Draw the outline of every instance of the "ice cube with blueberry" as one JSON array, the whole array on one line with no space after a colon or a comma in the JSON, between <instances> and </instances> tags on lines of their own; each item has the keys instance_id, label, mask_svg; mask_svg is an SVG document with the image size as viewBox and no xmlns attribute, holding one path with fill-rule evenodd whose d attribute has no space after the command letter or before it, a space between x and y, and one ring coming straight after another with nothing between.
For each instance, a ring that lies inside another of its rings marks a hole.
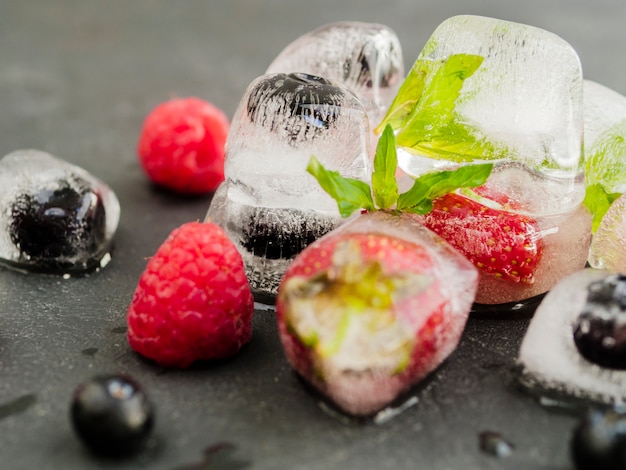
<instances>
[{"instance_id":1,"label":"ice cube with blueberry","mask_svg":"<svg viewBox=\"0 0 626 470\"><path fill-rule=\"evenodd\" d=\"M522 382L532 391L562 399L572 398L596 401L602 403L620 403L626 401L626 275L610 271L587 268L565 278L548 293L535 312L521 346L518 360L522 368Z\"/></svg>"},{"instance_id":2,"label":"ice cube with blueberry","mask_svg":"<svg viewBox=\"0 0 626 470\"><path fill-rule=\"evenodd\" d=\"M88 272L103 266L109 258L110 245L118 224L120 213L119 201L111 188L85 170L42 151L34 150L18 150L4 156L0 162L0 261L5 265L22 270L66 274Z\"/></svg>"},{"instance_id":3,"label":"ice cube with blueberry","mask_svg":"<svg viewBox=\"0 0 626 470\"><path fill-rule=\"evenodd\" d=\"M355 95L345 87L322 77L301 73L277 73L260 76L249 85L233 117L226 145L225 164L225 179L214 195L206 217L223 227L241 252L256 301L272 303L282 276L287 266L305 246L342 223L336 204L319 186L306 169L310 156L315 155L331 169L361 180L368 180L370 172L370 129L365 108Z\"/></svg>"},{"instance_id":4,"label":"ice cube with blueberry","mask_svg":"<svg viewBox=\"0 0 626 470\"><path fill-rule=\"evenodd\" d=\"M268 67L266 73L277 73L302 72L323 77L342 84L352 90L363 103L367 111L372 125L377 125L391 103L404 77L404 66L401 45L396 33L390 28L382 24L351 21L342 21L324 25L299 37L283 49Z\"/></svg>"},{"instance_id":5,"label":"ice cube with blueberry","mask_svg":"<svg viewBox=\"0 0 626 470\"><path fill-rule=\"evenodd\" d=\"M436 28L409 72L387 114L376 130L381 131L388 124L394 128L398 147L398 162L403 171L417 177L435 169L449 169L480 162L494 162L494 169L484 188L472 192L464 191L461 196L468 199L463 206L482 205L478 212L466 210L467 218L475 218L485 244L477 246L477 236L469 237L462 245L474 252L489 253L492 246L503 245L503 253L495 253L475 264L482 271L476 302L482 304L529 303L550 289L561 277L584 267L591 236L591 217L583 202L585 188L582 168L583 80L580 59L572 46L551 32L528 25L473 15L450 17ZM506 242L507 226L503 227L504 238L489 226L499 228L497 214L516 219L520 239L532 239L531 249L538 245L537 255L533 252L505 268L515 276L501 276L501 270L491 270L490 264L506 258L516 246ZM444 229L458 238L459 230L452 225ZM530 276L514 275L525 270Z\"/></svg>"}]
</instances>

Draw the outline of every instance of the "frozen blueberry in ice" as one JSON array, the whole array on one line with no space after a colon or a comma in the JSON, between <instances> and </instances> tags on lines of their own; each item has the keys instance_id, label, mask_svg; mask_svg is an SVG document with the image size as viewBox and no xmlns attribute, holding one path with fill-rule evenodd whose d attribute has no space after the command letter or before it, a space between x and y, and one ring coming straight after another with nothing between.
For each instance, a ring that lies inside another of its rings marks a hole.
<instances>
[{"instance_id":1,"label":"frozen blueberry in ice","mask_svg":"<svg viewBox=\"0 0 626 470\"><path fill-rule=\"evenodd\" d=\"M242 246L253 255L275 260L282 259L291 260L307 246L311 243L336 227L336 219L326 219L321 216L301 217L291 209L275 209L271 211L259 209L249 216L248 224L244 225L242 232ZM286 222L295 218L301 222L291 223Z\"/></svg>"},{"instance_id":2,"label":"frozen blueberry in ice","mask_svg":"<svg viewBox=\"0 0 626 470\"><path fill-rule=\"evenodd\" d=\"M23 193L16 197L11 208L10 236L13 243L30 259L45 265L49 263L55 264L59 258L73 257L83 252L94 252L104 243L106 218L104 206L100 195L93 191L83 182L78 182L77 189L60 180L56 190L43 189L33 193Z\"/></svg>"},{"instance_id":3,"label":"frozen blueberry in ice","mask_svg":"<svg viewBox=\"0 0 626 470\"><path fill-rule=\"evenodd\" d=\"M20 150L7 155L0 160L0 213L4 214L0 219L0 262L9 266L27 270L66 274L88 272L103 266L109 252L112 239L118 225L120 212L119 203L113 191L105 184L81 168L40 151L32 150Z\"/></svg>"},{"instance_id":4,"label":"frozen blueberry in ice","mask_svg":"<svg viewBox=\"0 0 626 470\"><path fill-rule=\"evenodd\" d=\"M267 80L261 83L250 96L247 105L250 120L258 125L266 126L273 132L278 124L285 126L285 130L293 139L297 139L301 132L308 135L315 135L316 131L329 128L338 117L341 111L342 90L325 78L302 73L278 74L269 76ZM276 119L276 109L280 110L278 114L288 119ZM274 105L268 105L268 101Z\"/></svg>"},{"instance_id":5,"label":"frozen blueberry in ice","mask_svg":"<svg viewBox=\"0 0 626 470\"><path fill-rule=\"evenodd\" d=\"M614 407L596 408L587 411L575 429L571 443L571 451L577 470L618 470L626 468L626 415L624 410Z\"/></svg>"},{"instance_id":6,"label":"frozen blueberry in ice","mask_svg":"<svg viewBox=\"0 0 626 470\"><path fill-rule=\"evenodd\" d=\"M626 369L626 275L616 274L591 283L588 287L587 300L581 313L574 323L574 341L580 354L588 360L600 366L615 369Z\"/></svg>"},{"instance_id":7,"label":"frozen blueberry in ice","mask_svg":"<svg viewBox=\"0 0 626 470\"><path fill-rule=\"evenodd\" d=\"M71 419L74 429L85 445L98 454L111 455L115 456L129 453L138 450L146 441L150 435L154 424L154 410L152 404L138 382L129 377L121 375L105 375L95 377L81 384L75 389L71 406Z\"/></svg>"}]
</instances>

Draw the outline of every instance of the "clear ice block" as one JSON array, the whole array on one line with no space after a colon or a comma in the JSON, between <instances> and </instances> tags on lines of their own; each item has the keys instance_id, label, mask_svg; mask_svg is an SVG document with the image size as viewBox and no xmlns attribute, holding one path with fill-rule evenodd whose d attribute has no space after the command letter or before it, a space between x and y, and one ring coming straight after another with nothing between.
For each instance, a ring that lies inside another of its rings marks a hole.
<instances>
[{"instance_id":1,"label":"clear ice block","mask_svg":"<svg viewBox=\"0 0 626 470\"><path fill-rule=\"evenodd\" d=\"M404 66L400 42L393 30L381 24L358 22L338 22L324 25L300 37L287 46L274 60L265 73L279 73L302 72L323 77L342 84L354 92L364 105L373 126L378 123L391 103L404 77Z\"/></svg>"},{"instance_id":2,"label":"clear ice block","mask_svg":"<svg viewBox=\"0 0 626 470\"><path fill-rule=\"evenodd\" d=\"M119 221L120 207L116 195L107 185L83 169L38 150L19 150L0 158L0 259L3 264L22 270L41 271L65 274L87 272L98 268L108 260L110 245Z\"/></svg>"},{"instance_id":3,"label":"clear ice block","mask_svg":"<svg viewBox=\"0 0 626 470\"><path fill-rule=\"evenodd\" d=\"M604 403L617 403L626 401L626 371L613 361L607 360L616 357L623 362L626 357L624 340L626 329L626 313L623 308L626 303L626 281L624 277L609 271L588 268L577 272L565 278L548 293L536 311L521 345L518 361L522 368L522 382L533 392L559 398L569 397L596 401Z\"/></svg>"},{"instance_id":4,"label":"clear ice block","mask_svg":"<svg viewBox=\"0 0 626 470\"><path fill-rule=\"evenodd\" d=\"M589 254L589 264L595 268L626 270L626 246L623 229L626 215L624 211L624 202L620 196L626 191L626 97L611 89L592 81L586 80L584 84L585 100L585 167L586 191L585 202L593 214L593 236Z\"/></svg>"},{"instance_id":5,"label":"clear ice block","mask_svg":"<svg viewBox=\"0 0 626 470\"><path fill-rule=\"evenodd\" d=\"M276 308L280 337L286 355L293 368L307 381L344 411L353 415L369 415L380 410L436 369L455 349L465 326L477 287L478 275L476 268L450 246L415 220L411 215L377 211L360 215L312 244L289 267L286 279L281 285ZM379 270L374 278L364 273ZM385 246L384 256L380 256L380 246Z\"/></svg>"},{"instance_id":6,"label":"clear ice block","mask_svg":"<svg viewBox=\"0 0 626 470\"><path fill-rule=\"evenodd\" d=\"M324 78L301 73L291 74L264 74L249 85L233 118L226 145L225 166L225 180L215 193L206 217L222 226L241 252L249 280L257 301L272 303L284 270L298 253L311 242L343 222L335 202L306 170L311 155L315 155L325 166L346 176L368 181L371 172L370 157L370 129L365 109L356 96L345 87Z\"/></svg>"},{"instance_id":7,"label":"clear ice block","mask_svg":"<svg viewBox=\"0 0 626 470\"><path fill-rule=\"evenodd\" d=\"M486 206L519 215L539 237L541 251L533 282L521 285L483 273L476 301L482 304L518 303L545 292L560 278L584 266L590 239L590 215L582 204L585 188L582 166L583 84L581 64L576 52L567 42L550 32L531 26L484 17L467 15L453 17L443 22L432 35L407 76L381 125L391 124L396 133L399 166L407 173L416 176L432 170L488 161L495 163L492 175L486 184L487 192L499 197L470 196ZM578 244L566 261L561 257L565 248Z\"/></svg>"}]
</instances>

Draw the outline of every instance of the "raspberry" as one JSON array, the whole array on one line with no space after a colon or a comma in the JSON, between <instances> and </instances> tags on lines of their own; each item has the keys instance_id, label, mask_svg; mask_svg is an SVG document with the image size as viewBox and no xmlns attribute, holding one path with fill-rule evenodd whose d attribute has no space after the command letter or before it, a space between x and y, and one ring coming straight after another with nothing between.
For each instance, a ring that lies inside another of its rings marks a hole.
<instances>
[{"instance_id":1,"label":"raspberry","mask_svg":"<svg viewBox=\"0 0 626 470\"><path fill-rule=\"evenodd\" d=\"M188 367L193 361L224 358L234 355L251 337L251 319L254 303L240 254L222 229L214 223L191 222L183 225L172 232L148 263L146 269L140 278L127 314L129 344L136 352L164 366Z\"/></svg>"},{"instance_id":2,"label":"raspberry","mask_svg":"<svg viewBox=\"0 0 626 470\"><path fill-rule=\"evenodd\" d=\"M229 120L221 110L212 104L197 98L191 97L170 100L157 106L145 119L138 144L138 156L144 170L150 179L157 184L182 193L198 194L214 191L224 179L224 148L229 126Z\"/></svg>"}]
</instances>

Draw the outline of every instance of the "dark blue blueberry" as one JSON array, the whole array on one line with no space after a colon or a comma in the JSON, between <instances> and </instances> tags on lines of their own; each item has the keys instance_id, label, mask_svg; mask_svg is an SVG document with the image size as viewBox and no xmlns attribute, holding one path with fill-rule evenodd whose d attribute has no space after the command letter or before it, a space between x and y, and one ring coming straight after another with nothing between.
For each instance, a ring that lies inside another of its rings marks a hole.
<instances>
[{"instance_id":1,"label":"dark blue blueberry","mask_svg":"<svg viewBox=\"0 0 626 470\"><path fill-rule=\"evenodd\" d=\"M571 443L571 451L577 470L621 470L626 468L626 415L623 409L609 407L588 410L575 429Z\"/></svg>"},{"instance_id":2,"label":"dark blue blueberry","mask_svg":"<svg viewBox=\"0 0 626 470\"><path fill-rule=\"evenodd\" d=\"M56 189L42 189L35 193L26 193L18 195L11 206L11 215L9 231L11 240L19 249L24 260L45 269L63 269L77 260L81 262L101 251L106 238L106 215L102 198L85 183L60 181Z\"/></svg>"},{"instance_id":3,"label":"dark blue blueberry","mask_svg":"<svg viewBox=\"0 0 626 470\"><path fill-rule=\"evenodd\" d=\"M71 407L71 418L75 431L85 444L94 452L104 455L117 456L127 454L138 450L147 440L152 430L154 423L154 408L139 384L129 377L118 375L97 376L79 385L74 392Z\"/></svg>"},{"instance_id":4,"label":"dark blue blueberry","mask_svg":"<svg viewBox=\"0 0 626 470\"><path fill-rule=\"evenodd\" d=\"M302 73L296 73L286 74L282 73L269 75L265 80L261 80L250 94L247 104L248 116L252 122L273 132L283 130L294 140L309 136L314 137L332 126L341 113L341 107L346 98L346 92L331 81L321 77Z\"/></svg>"},{"instance_id":5,"label":"dark blue blueberry","mask_svg":"<svg viewBox=\"0 0 626 470\"><path fill-rule=\"evenodd\" d=\"M588 290L587 300L583 310L573 325L575 345L582 356L589 361L603 367L622 370L626 369L626 275L616 274L590 284Z\"/></svg>"}]
</instances>

